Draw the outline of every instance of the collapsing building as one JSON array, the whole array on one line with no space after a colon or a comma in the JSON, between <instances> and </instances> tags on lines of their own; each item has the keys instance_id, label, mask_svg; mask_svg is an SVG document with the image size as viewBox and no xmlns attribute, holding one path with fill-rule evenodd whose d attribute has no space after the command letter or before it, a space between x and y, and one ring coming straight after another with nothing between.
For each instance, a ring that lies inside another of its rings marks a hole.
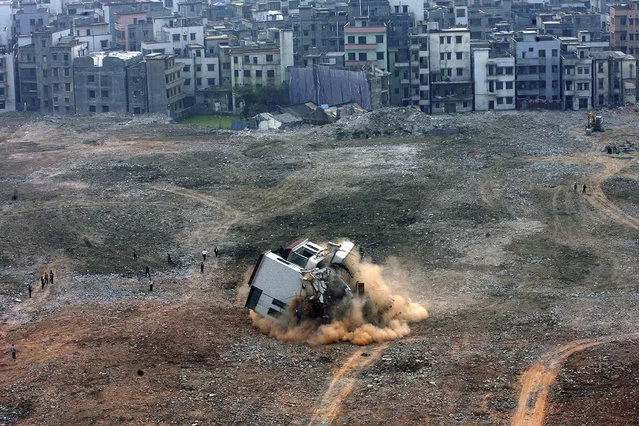
<instances>
[{"instance_id":1,"label":"collapsing building","mask_svg":"<svg viewBox=\"0 0 639 426\"><path fill-rule=\"evenodd\" d=\"M344 242L340 244L329 243L328 248L323 248L303 238L276 253L268 251L260 256L249 281L250 290L245 306L263 316L277 316L294 312L300 319L308 317L328 319L333 316L335 308L343 301L352 298L351 284L359 293L363 293L363 283L352 282L353 276L348 265L348 257L355 254L354 250L355 246L352 242Z\"/></svg>"}]
</instances>

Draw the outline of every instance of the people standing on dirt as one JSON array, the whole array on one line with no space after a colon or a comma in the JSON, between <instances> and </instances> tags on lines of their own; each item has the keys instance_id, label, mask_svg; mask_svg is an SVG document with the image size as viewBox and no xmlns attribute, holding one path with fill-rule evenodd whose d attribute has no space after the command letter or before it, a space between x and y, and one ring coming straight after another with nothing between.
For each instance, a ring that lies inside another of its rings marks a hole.
<instances>
[{"instance_id":1,"label":"people standing on dirt","mask_svg":"<svg viewBox=\"0 0 639 426\"><path fill-rule=\"evenodd\" d=\"M172 261L170 253L167 253L167 261L169 265L172 265L173 262Z\"/></svg>"},{"instance_id":2,"label":"people standing on dirt","mask_svg":"<svg viewBox=\"0 0 639 426\"><path fill-rule=\"evenodd\" d=\"M219 251L217 246L216 247L215 245L214 252L216 259L219 255Z\"/></svg>"},{"instance_id":3,"label":"people standing on dirt","mask_svg":"<svg viewBox=\"0 0 639 426\"><path fill-rule=\"evenodd\" d=\"M149 266L146 266L145 270L145 274L149 279L150 281L151 277L150 270Z\"/></svg>"},{"instance_id":4,"label":"people standing on dirt","mask_svg":"<svg viewBox=\"0 0 639 426\"><path fill-rule=\"evenodd\" d=\"M573 190L576 194L578 186L578 185L575 181Z\"/></svg>"},{"instance_id":5,"label":"people standing on dirt","mask_svg":"<svg viewBox=\"0 0 639 426\"><path fill-rule=\"evenodd\" d=\"M136 262L138 258L138 256L135 250L133 250L133 261Z\"/></svg>"},{"instance_id":6,"label":"people standing on dirt","mask_svg":"<svg viewBox=\"0 0 639 426\"><path fill-rule=\"evenodd\" d=\"M12 359L15 360L16 360L17 356L17 349L16 349L14 344L12 344L11 347L10 351Z\"/></svg>"},{"instance_id":7,"label":"people standing on dirt","mask_svg":"<svg viewBox=\"0 0 639 426\"><path fill-rule=\"evenodd\" d=\"M54 273L51 269L49 273L49 278L50 284L52 284L53 286L54 280Z\"/></svg>"},{"instance_id":8,"label":"people standing on dirt","mask_svg":"<svg viewBox=\"0 0 639 426\"><path fill-rule=\"evenodd\" d=\"M202 252L202 256L204 263L206 260L207 254L207 250L205 249L203 249Z\"/></svg>"},{"instance_id":9,"label":"people standing on dirt","mask_svg":"<svg viewBox=\"0 0 639 426\"><path fill-rule=\"evenodd\" d=\"M48 284L49 282L49 277L47 272L45 270L44 274L44 278L45 284Z\"/></svg>"},{"instance_id":10,"label":"people standing on dirt","mask_svg":"<svg viewBox=\"0 0 639 426\"><path fill-rule=\"evenodd\" d=\"M40 277L41 283L41 288L44 289L45 287L45 280L44 276L42 276Z\"/></svg>"},{"instance_id":11,"label":"people standing on dirt","mask_svg":"<svg viewBox=\"0 0 639 426\"><path fill-rule=\"evenodd\" d=\"M204 271L204 262L201 262L200 266L200 270L202 274Z\"/></svg>"},{"instance_id":12,"label":"people standing on dirt","mask_svg":"<svg viewBox=\"0 0 639 426\"><path fill-rule=\"evenodd\" d=\"M154 283L150 278L149 280L149 291L152 292L153 290Z\"/></svg>"},{"instance_id":13,"label":"people standing on dirt","mask_svg":"<svg viewBox=\"0 0 639 426\"><path fill-rule=\"evenodd\" d=\"M32 298L32 288L31 284L28 284L28 294L29 298Z\"/></svg>"},{"instance_id":14,"label":"people standing on dirt","mask_svg":"<svg viewBox=\"0 0 639 426\"><path fill-rule=\"evenodd\" d=\"M582 187L582 193L585 194L587 189L587 185L584 183Z\"/></svg>"}]
</instances>

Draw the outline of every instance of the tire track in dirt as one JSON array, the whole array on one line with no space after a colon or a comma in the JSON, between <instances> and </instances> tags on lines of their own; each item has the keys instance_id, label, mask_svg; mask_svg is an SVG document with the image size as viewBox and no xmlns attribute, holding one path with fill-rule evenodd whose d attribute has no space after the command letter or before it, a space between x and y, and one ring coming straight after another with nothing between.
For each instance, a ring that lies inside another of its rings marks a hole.
<instances>
[{"instance_id":1,"label":"tire track in dirt","mask_svg":"<svg viewBox=\"0 0 639 426\"><path fill-rule=\"evenodd\" d=\"M592 206L606 216L623 225L639 231L639 220L621 209L608 199L603 190L603 184L609 179L618 174L622 173L628 167L628 163L623 163L613 158L607 158L600 162L603 167L602 171L590 177L591 181L591 188L589 196L587 198ZM634 163L638 157L634 157L632 161Z\"/></svg>"},{"instance_id":2,"label":"tire track in dirt","mask_svg":"<svg viewBox=\"0 0 639 426\"><path fill-rule=\"evenodd\" d=\"M312 417L308 424L309 426L331 424L337 417L344 402L353 390L357 382L357 378L363 369L374 361L380 358L382 353L390 345L390 341L374 347L368 356L363 356L366 349L360 349L354 352L342 366L333 375L326 391L322 397L317 408L315 409Z\"/></svg>"},{"instance_id":3,"label":"tire track in dirt","mask_svg":"<svg viewBox=\"0 0 639 426\"><path fill-rule=\"evenodd\" d=\"M573 354L602 344L626 340L639 337L639 332L635 333L608 336L592 339L576 340L549 352L544 355L539 362L525 372L520 378L521 390L517 408L511 420L511 426L526 426L543 425L550 387L554 383L560 367L563 362Z\"/></svg>"}]
</instances>

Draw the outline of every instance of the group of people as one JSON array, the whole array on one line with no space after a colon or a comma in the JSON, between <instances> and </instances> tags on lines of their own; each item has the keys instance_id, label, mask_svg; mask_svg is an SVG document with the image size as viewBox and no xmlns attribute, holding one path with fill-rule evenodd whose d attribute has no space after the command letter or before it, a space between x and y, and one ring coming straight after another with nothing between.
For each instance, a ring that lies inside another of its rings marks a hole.
<instances>
[{"instance_id":1,"label":"group of people","mask_svg":"<svg viewBox=\"0 0 639 426\"><path fill-rule=\"evenodd\" d=\"M41 288L44 289L47 284L53 284L54 282L54 277L55 275L52 269L48 272L45 270L43 274L40 277ZM33 290L33 286L29 283L27 286L28 293L28 297L31 298Z\"/></svg>"},{"instance_id":2,"label":"group of people","mask_svg":"<svg viewBox=\"0 0 639 426\"><path fill-rule=\"evenodd\" d=\"M200 265L200 272L203 273L204 271L204 263L206 260L208 253L206 249L207 248L203 249L201 253L202 255L202 261ZM214 254L216 258L219 257L219 251L217 246L215 246L214 250Z\"/></svg>"},{"instance_id":3,"label":"group of people","mask_svg":"<svg viewBox=\"0 0 639 426\"><path fill-rule=\"evenodd\" d=\"M43 289L44 289L46 284L53 284L54 282L54 273L51 269L48 274L45 270L43 275L40 277L42 290Z\"/></svg>"}]
</instances>

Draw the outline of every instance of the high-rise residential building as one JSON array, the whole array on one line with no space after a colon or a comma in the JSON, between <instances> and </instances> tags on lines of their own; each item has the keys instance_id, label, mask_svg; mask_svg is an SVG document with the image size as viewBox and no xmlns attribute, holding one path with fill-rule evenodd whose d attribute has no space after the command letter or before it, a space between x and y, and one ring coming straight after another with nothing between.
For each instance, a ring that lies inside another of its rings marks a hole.
<instances>
[{"instance_id":1,"label":"high-rise residential building","mask_svg":"<svg viewBox=\"0 0 639 426\"><path fill-rule=\"evenodd\" d=\"M344 49L346 57L345 62L345 67L375 67L385 71L388 69L387 46L387 29L385 25L368 25L368 18L363 17L355 20L354 25L348 24L344 25Z\"/></svg>"}]
</instances>

